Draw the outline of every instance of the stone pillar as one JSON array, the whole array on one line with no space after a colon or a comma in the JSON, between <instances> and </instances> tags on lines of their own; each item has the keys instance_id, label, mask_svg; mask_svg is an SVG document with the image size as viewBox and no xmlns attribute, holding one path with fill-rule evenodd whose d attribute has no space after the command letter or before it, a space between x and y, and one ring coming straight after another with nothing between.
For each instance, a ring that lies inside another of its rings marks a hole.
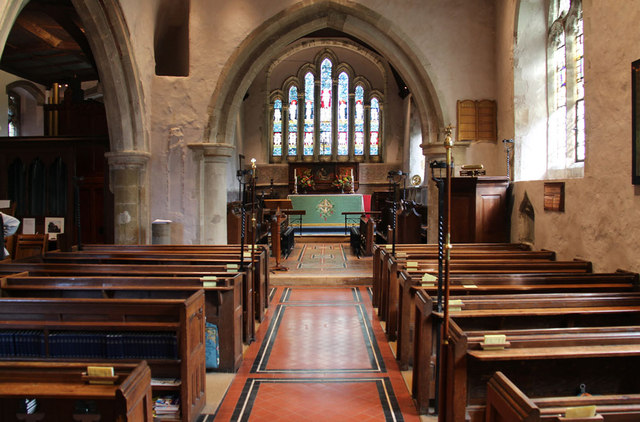
<instances>
[{"instance_id":1,"label":"stone pillar","mask_svg":"<svg viewBox=\"0 0 640 422\"><path fill-rule=\"evenodd\" d=\"M116 244L145 244L150 242L150 231L149 186L148 163L151 153L136 151L106 152L109 165L109 175L110 189L114 195L114 240Z\"/></svg>"},{"instance_id":2,"label":"stone pillar","mask_svg":"<svg viewBox=\"0 0 640 422\"><path fill-rule=\"evenodd\" d=\"M234 149L233 145L218 143L199 143L188 145L200 155L196 160L199 161L199 186L198 199L199 207L200 243L205 244L227 244L227 221L226 217L227 207L227 192L229 184L227 177L227 166Z\"/></svg>"}]
</instances>

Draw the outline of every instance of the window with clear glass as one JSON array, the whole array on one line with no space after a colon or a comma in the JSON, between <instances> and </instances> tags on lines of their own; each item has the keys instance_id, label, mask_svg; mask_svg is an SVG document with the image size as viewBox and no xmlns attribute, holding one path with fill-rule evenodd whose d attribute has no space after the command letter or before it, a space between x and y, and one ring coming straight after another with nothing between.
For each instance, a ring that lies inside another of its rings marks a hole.
<instances>
[{"instance_id":1,"label":"window with clear glass","mask_svg":"<svg viewBox=\"0 0 640 422\"><path fill-rule=\"evenodd\" d=\"M8 96L8 137L16 137L20 135L19 126L20 102L20 98L17 94L10 93Z\"/></svg>"},{"instance_id":2,"label":"window with clear glass","mask_svg":"<svg viewBox=\"0 0 640 422\"><path fill-rule=\"evenodd\" d=\"M549 17L548 60L548 102L549 110L548 123L547 166L551 177L573 177L583 174L583 170L577 171L585 160L585 115L584 92L584 40L581 4L579 0L552 0L550 4Z\"/></svg>"}]
</instances>

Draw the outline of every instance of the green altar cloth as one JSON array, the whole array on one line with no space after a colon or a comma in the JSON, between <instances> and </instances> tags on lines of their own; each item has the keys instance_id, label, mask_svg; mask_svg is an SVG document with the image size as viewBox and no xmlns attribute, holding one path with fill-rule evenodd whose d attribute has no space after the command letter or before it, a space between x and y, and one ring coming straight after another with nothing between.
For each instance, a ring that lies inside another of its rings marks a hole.
<instances>
[{"instance_id":1,"label":"green altar cloth","mask_svg":"<svg viewBox=\"0 0 640 422\"><path fill-rule=\"evenodd\" d=\"M303 226L344 226L344 216L341 212L360 212L364 211L363 195L359 194L304 194L302 195L289 195L287 199L291 199L293 209L298 210L305 210L306 214L303 218Z\"/></svg>"}]
</instances>

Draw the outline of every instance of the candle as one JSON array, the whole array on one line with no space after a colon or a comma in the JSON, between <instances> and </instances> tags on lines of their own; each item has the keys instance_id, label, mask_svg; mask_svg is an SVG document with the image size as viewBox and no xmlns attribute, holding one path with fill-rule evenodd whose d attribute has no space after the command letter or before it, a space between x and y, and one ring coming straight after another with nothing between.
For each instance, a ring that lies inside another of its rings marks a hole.
<instances>
[{"instance_id":1,"label":"candle","mask_svg":"<svg viewBox=\"0 0 640 422\"><path fill-rule=\"evenodd\" d=\"M353 183L354 179L353 168L350 169L351 173L351 180Z\"/></svg>"},{"instance_id":2,"label":"candle","mask_svg":"<svg viewBox=\"0 0 640 422\"><path fill-rule=\"evenodd\" d=\"M294 172L294 184L297 184L297 176Z\"/></svg>"}]
</instances>

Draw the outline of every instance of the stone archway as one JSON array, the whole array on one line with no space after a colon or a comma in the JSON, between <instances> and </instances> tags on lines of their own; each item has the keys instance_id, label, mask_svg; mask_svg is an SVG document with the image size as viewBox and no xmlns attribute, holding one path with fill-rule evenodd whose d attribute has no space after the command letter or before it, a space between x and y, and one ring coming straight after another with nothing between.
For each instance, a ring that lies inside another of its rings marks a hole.
<instances>
[{"instance_id":1,"label":"stone archway","mask_svg":"<svg viewBox=\"0 0 640 422\"><path fill-rule=\"evenodd\" d=\"M209 120L203 137L205 143L191 146L200 150L207 145L224 145L226 150L232 148L235 123L244 94L261 69L282 52L287 45L304 35L325 28L335 29L358 38L375 49L392 63L408 86L413 95L422 129L422 139L425 144L435 143L442 126L442 113L435 89L428 75L431 65L425 57L420 56L419 50L400 29L387 19L363 5L348 1L321 1L299 3L275 15L254 30L241 44L225 65L211 98L208 110ZM224 231L219 226L226 225L224 217L226 213L223 202L214 209L206 209L207 215L201 217L201 221L208 222L202 227L204 240L208 233ZM215 175L205 172L200 176L207 180ZM201 204L206 196L202 190L200 194ZM225 239L217 239L221 244ZM215 174L222 173L217 169Z\"/></svg>"},{"instance_id":2,"label":"stone archway","mask_svg":"<svg viewBox=\"0 0 640 422\"><path fill-rule=\"evenodd\" d=\"M86 29L86 34L96 61L101 82L104 88L104 99L108 122L111 151L108 155L110 171L110 185L114 194L115 210L115 243L147 243L150 238L149 230L150 221L147 164L150 156L149 152L148 130L145 118L143 89L137 74L137 68L130 44L130 37L120 5L117 0L71 0ZM29 0L8 0L0 12L0 55L17 16Z\"/></svg>"}]
</instances>

